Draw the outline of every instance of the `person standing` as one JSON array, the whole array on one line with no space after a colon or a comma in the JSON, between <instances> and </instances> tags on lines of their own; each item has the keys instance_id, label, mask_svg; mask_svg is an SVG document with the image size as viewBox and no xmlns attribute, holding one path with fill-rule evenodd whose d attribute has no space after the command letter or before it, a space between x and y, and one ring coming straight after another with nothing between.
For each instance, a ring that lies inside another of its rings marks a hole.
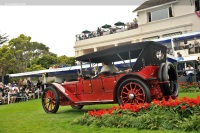
<instances>
[{"instance_id":1,"label":"person standing","mask_svg":"<svg viewBox=\"0 0 200 133\"><path fill-rule=\"evenodd\" d=\"M198 56L197 59L198 65L200 65L200 56Z\"/></svg>"},{"instance_id":2,"label":"person standing","mask_svg":"<svg viewBox=\"0 0 200 133\"><path fill-rule=\"evenodd\" d=\"M23 86L23 82L21 78L18 83L18 88L21 93Z\"/></svg>"},{"instance_id":3,"label":"person standing","mask_svg":"<svg viewBox=\"0 0 200 133\"><path fill-rule=\"evenodd\" d=\"M193 82L193 78L192 77L194 74L194 69L189 63L188 66L185 70L186 72L186 79L191 85Z\"/></svg>"},{"instance_id":4,"label":"person standing","mask_svg":"<svg viewBox=\"0 0 200 133\"><path fill-rule=\"evenodd\" d=\"M97 31L97 36L101 36L101 30L98 26Z\"/></svg>"},{"instance_id":5,"label":"person standing","mask_svg":"<svg viewBox=\"0 0 200 133\"><path fill-rule=\"evenodd\" d=\"M24 92L27 87L27 81L24 77L24 79L22 83L23 87L23 90Z\"/></svg>"},{"instance_id":6,"label":"person standing","mask_svg":"<svg viewBox=\"0 0 200 133\"><path fill-rule=\"evenodd\" d=\"M197 74L196 74L198 82L199 88L200 90L200 66L199 64L198 69Z\"/></svg>"},{"instance_id":7,"label":"person standing","mask_svg":"<svg viewBox=\"0 0 200 133\"><path fill-rule=\"evenodd\" d=\"M194 54L195 52L194 45L190 43L189 46L189 54Z\"/></svg>"},{"instance_id":8,"label":"person standing","mask_svg":"<svg viewBox=\"0 0 200 133\"><path fill-rule=\"evenodd\" d=\"M136 18L134 18L133 23L134 23L134 27L132 28L138 28L138 22Z\"/></svg>"},{"instance_id":9,"label":"person standing","mask_svg":"<svg viewBox=\"0 0 200 133\"><path fill-rule=\"evenodd\" d=\"M183 60L185 59L183 58L181 53L179 52L177 52L177 62L178 62L177 66L178 70L178 74L179 76L183 74L182 69L183 71L183 64L182 63L178 63ZM180 71L180 72L179 73L179 71Z\"/></svg>"},{"instance_id":10,"label":"person standing","mask_svg":"<svg viewBox=\"0 0 200 133\"><path fill-rule=\"evenodd\" d=\"M38 79L37 85L37 89L35 91L35 97L38 97L39 98L41 94L42 90L42 84L40 80Z\"/></svg>"}]
</instances>

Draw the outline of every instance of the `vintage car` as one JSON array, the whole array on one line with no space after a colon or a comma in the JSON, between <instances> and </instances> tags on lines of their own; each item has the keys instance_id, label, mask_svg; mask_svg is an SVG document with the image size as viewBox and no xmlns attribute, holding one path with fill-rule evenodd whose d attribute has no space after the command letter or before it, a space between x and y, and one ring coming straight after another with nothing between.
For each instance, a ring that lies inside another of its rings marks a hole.
<instances>
[{"instance_id":1,"label":"vintage car","mask_svg":"<svg viewBox=\"0 0 200 133\"><path fill-rule=\"evenodd\" d=\"M70 105L74 109L81 109L85 105L97 104L114 103L118 103L119 105L130 104L136 104L148 102L149 104L152 100L157 99L167 98L171 96L174 98L178 96L178 92L177 73L172 63L168 62L166 59L166 53L167 47L152 41L145 42L141 42L122 45L117 46L99 51L81 56L77 57L76 60L80 61L82 66L82 62L87 62L91 65L87 70L81 68L78 74L79 74L77 80L63 83L55 83L47 84L42 96L42 106L46 113L56 113L58 110L60 105L63 106ZM115 64L115 62L124 62L124 66L132 69L129 72L121 71L113 73L107 72L101 72L96 75L90 75L93 74L92 68L97 66L103 62L112 62Z\"/></svg>"}]
</instances>

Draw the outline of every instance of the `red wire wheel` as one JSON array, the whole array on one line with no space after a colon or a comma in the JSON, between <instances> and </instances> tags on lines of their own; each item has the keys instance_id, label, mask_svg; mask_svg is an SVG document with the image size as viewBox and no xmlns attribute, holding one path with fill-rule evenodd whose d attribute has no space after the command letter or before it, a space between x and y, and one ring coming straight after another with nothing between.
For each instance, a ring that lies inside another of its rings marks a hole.
<instances>
[{"instance_id":1,"label":"red wire wheel","mask_svg":"<svg viewBox=\"0 0 200 133\"><path fill-rule=\"evenodd\" d=\"M46 88L43 93L42 98L42 103L43 109L44 109L46 113L56 113L58 111L59 105L59 97L57 91L53 88Z\"/></svg>"},{"instance_id":2,"label":"red wire wheel","mask_svg":"<svg viewBox=\"0 0 200 133\"><path fill-rule=\"evenodd\" d=\"M150 92L148 87L142 80L134 78L129 78L131 79L127 79L123 82L121 84L118 89L117 94L117 96L118 104L123 105L128 103L131 104L136 104L148 102L149 104L151 101L151 97Z\"/></svg>"}]
</instances>

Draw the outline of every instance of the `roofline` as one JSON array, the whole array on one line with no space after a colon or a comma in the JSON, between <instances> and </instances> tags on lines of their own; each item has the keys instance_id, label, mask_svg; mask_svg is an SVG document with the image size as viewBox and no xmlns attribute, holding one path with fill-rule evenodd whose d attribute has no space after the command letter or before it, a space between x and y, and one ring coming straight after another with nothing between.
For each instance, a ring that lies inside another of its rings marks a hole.
<instances>
[{"instance_id":1,"label":"roofline","mask_svg":"<svg viewBox=\"0 0 200 133\"><path fill-rule=\"evenodd\" d=\"M171 2L159 5L147 8L141 9L142 10L137 10L131 11L134 13L144 11L149 10L160 7L165 6L171 4L177 3L179 1L177 0L172 2Z\"/></svg>"},{"instance_id":2,"label":"roofline","mask_svg":"<svg viewBox=\"0 0 200 133\"><path fill-rule=\"evenodd\" d=\"M195 31L197 32L187 33L180 35L172 36L171 38L186 37L187 36L196 35L200 35L200 31Z\"/></svg>"}]
</instances>

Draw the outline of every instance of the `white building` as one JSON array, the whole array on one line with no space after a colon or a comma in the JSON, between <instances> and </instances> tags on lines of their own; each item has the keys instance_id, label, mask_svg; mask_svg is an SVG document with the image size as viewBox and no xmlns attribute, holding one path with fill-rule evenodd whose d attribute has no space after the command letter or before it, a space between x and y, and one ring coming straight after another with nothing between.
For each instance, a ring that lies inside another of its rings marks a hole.
<instances>
[{"instance_id":1,"label":"white building","mask_svg":"<svg viewBox=\"0 0 200 133\"><path fill-rule=\"evenodd\" d=\"M79 56L85 54L112 47L129 43L141 41L152 40L162 38L194 32L200 31L200 16L198 16L198 12L200 5L200 0L148 0L141 5L136 9L132 12L136 12L138 16L138 26L136 29L135 27L129 30L128 31L127 26L119 32L114 33L90 38L76 41L74 46L75 50L75 56ZM187 56L188 53L184 53L184 56ZM182 40L179 44L184 43ZM180 50L179 48L174 50ZM190 42L190 40L187 41Z\"/></svg>"}]
</instances>

